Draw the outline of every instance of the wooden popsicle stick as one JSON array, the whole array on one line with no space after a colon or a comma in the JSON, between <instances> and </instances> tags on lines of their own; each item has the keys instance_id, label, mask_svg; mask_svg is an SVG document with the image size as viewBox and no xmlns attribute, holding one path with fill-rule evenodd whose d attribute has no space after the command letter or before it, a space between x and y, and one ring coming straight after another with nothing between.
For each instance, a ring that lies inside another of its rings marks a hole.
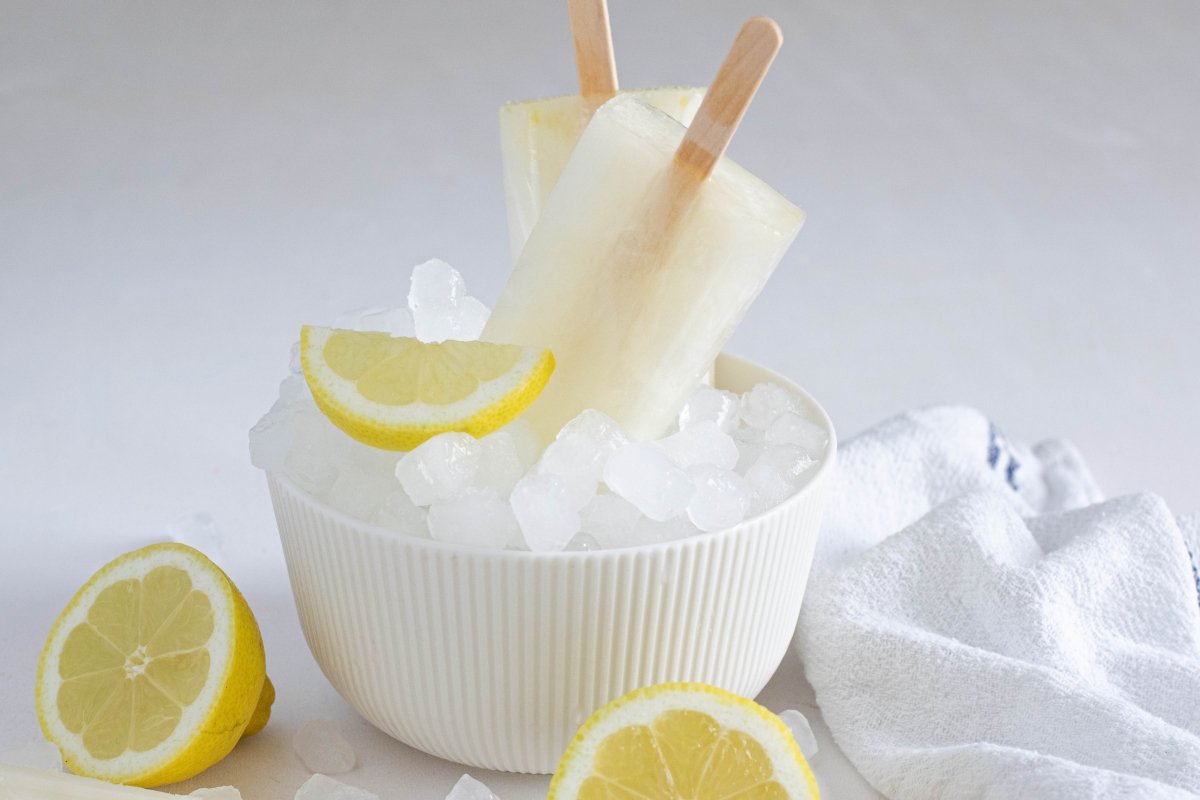
<instances>
[{"instance_id":1,"label":"wooden popsicle stick","mask_svg":"<svg viewBox=\"0 0 1200 800\"><path fill-rule=\"evenodd\" d=\"M768 17L755 17L744 23L675 154L675 162L702 180L708 176L727 147L782 43L782 34L777 24Z\"/></svg>"},{"instance_id":2,"label":"wooden popsicle stick","mask_svg":"<svg viewBox=\"0 0 1200 800\"><path fill-rule=\"evenodd\" d=\"M569 12L581 95L595 108L616 94L618 89L616 69L606 0L568 0Z\"/></svg>"}]
</instances>

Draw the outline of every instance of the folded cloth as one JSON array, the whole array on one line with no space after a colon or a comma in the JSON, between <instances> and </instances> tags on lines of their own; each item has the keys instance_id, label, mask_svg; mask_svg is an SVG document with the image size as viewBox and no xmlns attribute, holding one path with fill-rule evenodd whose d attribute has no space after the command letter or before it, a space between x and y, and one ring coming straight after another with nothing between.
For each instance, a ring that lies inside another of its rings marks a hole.
<instances>
[{"instance_id":1,"label":"folded cloth","mask_svg":"<svg viewBox=\"0 0 1200 800\"><path fill-rule=\"evenodd\" d=\"M1079 454L1065 442L1046 442L1031 448L1009 444L981 414L961 407L912 412L885 423L843 446L839 476L801 618L798 645L818 703L838 745L872 785L890 798L969 797L1075 798L1192 797L1200 794L1200 582L1189 554L1200 536L1200 517L1175 518L1161 499L1146 493L1098 503L1100 494Z\"/></svg>"}]
</instances>

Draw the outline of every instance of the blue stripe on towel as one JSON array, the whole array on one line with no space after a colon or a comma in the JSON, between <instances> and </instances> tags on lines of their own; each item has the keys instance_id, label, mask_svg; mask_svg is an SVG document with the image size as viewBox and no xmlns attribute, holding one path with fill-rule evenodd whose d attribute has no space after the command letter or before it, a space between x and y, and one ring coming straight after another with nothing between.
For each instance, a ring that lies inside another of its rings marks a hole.
<instances>
[{"instance_id":1,"label":"blue stripe on towel","mask_svg":"<svg viewBox=\"0 0 1200 800\"><path fill-rule=\"evenodd\" d=\"M1012 490L1019 491L1019 483L1017 475L1021 465L1019 460L1007 449L1003 435L993 422L989 422L989 440L987 450L987 461L990 468L995 470L999 467L1002 455L1006 456L1007 460L1005 467L1005 479Z\"/></svg>"}]
</instances>

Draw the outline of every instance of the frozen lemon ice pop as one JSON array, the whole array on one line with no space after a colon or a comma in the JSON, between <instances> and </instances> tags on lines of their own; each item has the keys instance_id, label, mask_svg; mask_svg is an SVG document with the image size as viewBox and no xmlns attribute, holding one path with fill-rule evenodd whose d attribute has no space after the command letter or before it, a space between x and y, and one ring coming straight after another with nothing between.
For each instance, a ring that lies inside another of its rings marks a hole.
<instances>
[{"instance_id":1,"label":"frozen lemon ice pop","mask_svg":"<svg viewBox=\"0 0 1200 800\"><path fill-rule=\"evenodd\" d=\"M485 339L552 348L558 367L542 396L529 408L528 417L546 438L587 407L608 413L634 437L653 438L663 433L765 283L803 223L803 212L753 175L721 155L781 42L777 25L761 17L744 25L690 129L633 97L619 96L599 108L589 123L520 256L484 332Z\"/></svg>"},{"instance_id":2,"label":"frozen lemon ice pop","mask_svg":"<svg viewBox=\"0 0 1200 800\"><path fill-rule=\"evenodd\" d=\"M500 130L506 201L512 258L516 260L579 138L596 108L618 93L618 88L609 22L605 0L571 0L569 7L580 88L580 94L506 104L500 108ZM704 95L703 88L673 87L623 92L634 96L670 115L685 125L690 124Z\"/></svg>"},{"instance_id":3,"label":"frozen lemon ice pop","mask_svg":"<svg viewBox=\"0 0 1200 800\"><path fill-rule=\"evenodd\" d=\"M500 108L500 128L506 204L512 259L516 261L548 198L594 110L580 94L507 104ZM668 114L685 125L690 124L704 95L704 89L680 87L620 92L622 96L631 95Z\"/></svg>"}]
</instances>

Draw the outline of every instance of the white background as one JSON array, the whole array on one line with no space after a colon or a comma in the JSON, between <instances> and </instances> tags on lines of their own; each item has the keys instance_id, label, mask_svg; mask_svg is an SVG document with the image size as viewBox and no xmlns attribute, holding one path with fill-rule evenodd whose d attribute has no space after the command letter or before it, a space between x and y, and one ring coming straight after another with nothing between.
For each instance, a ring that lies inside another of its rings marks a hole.
<instances>
[{"instance_id":1,"label":"white background","mask_svg":"<svg viewBox=\"0 0 1200 800\"><path fill-rule=\"evenodd\" d=\"M213 514L228 541L223 561L260 616L279 696L274 724L191 786L236 781L250 800L288 798L305 775L287 743L296 725L314 716L334 717L360 749L362 767L347 778L386 797L441 798L462 769L418 754L367 727L324 682L299 633L262 477L247 462L246 431L272 400L300 323L324 323L346 308L402 300L408 267L434 255L458 265L476 295L494 300L509 270L495 114L501 101L568 92L575 80L564 4L555 0L492 2L0 2L0 683L0 750L36 737L32 684L41 640L73 589L111 556L161 537L168 522L201 511ZM1200 6L1193 2L870 0L710 2L611 0L618 63L624 86L706 83L743 17L765 12L780 20L787 42L729 153L809 211L809 223L729 347L795 378L823 401L844 436L911 405L960 400L983 408L1015 439L1063 434L1082 448L1106 491L1158 490L1177 511L1195 510L1200 401L1200 137ZM800 703L804 689L791 662L765 696L776 709ZM506 800L540 796L546 779L484 775ZM862 794L830 753L818 769L833 798Z\"/></svg>"}]
</instances>

